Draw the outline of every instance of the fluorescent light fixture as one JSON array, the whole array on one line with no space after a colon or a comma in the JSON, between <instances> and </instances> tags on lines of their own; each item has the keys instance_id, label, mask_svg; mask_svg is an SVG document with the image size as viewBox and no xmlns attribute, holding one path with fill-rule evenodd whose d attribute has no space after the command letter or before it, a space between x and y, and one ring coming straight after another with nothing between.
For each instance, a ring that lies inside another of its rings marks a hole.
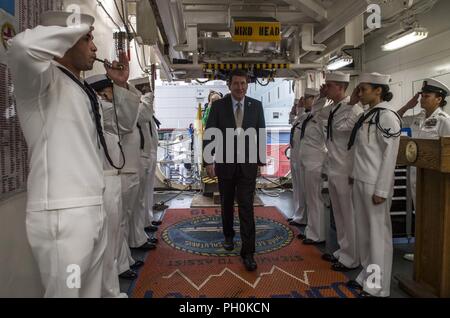
<instances>
[{"instance_id":1,"label":"fluorescent light fixture","mask_svg":"<svg viewBox=\"0 0 450 318\"><path fill-rule=\"evenodd\" d=\"M407 46L422 40L428 37L428 33L427 29L423 28L414 28L390 40L381 46L383 51L393 51Z\"/></svg>"},{"instance_id":2,"label":"fluorescent light fixture","mask_svg":"<svg viewBox=\"0 0 450 318\"><path fill-rule=\"evenodd\" d=\"M353 63L353 58L349 56L341 56L330 61L327 66L327 69L331 71L337 70L342 68Z\"/></svg>"}]
</instances>

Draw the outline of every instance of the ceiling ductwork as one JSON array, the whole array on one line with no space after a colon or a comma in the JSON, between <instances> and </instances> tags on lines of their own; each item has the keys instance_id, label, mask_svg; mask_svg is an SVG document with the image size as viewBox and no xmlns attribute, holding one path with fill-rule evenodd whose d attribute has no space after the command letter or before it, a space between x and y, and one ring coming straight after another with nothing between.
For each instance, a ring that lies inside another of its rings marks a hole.
<instances>
[{"instance_id":1,"label":"ceiling ductwork","mask_svg":"<svg viewBox=\"0 0 450 318\"><path fill-rule=\"evenodd\" d=\"M383 23L392 23L398 18L406 19L408 15L429 9L437 0L428 1L420 0L399 4L404 1L334 0L245 0L241 1L231 0L212 1L206 0L141 0L138 4L137 12L138 18L138 32L144 42L154 44L157 40L159 50L167 64L167 72L171 72L174 79L183 79L194 74L205 77L213 77L221 71L205 71L205 63L246 63L289 64L288 68L270 73L276 76L287 75L298 76L308 69L325 69L330 57L345 50L360 47L364 42L364 36L369 33L365 23L369 4L379 4L383 13ZM236 36L234 26L235 21L244 21L242 33ZM270 23L278 23L277 28L272 28ZM151 17L145 22L140 16ZM154 32L155 24L159 31ZM151 11L153 15L147 15Z\"/></svg>"}]
</instances>

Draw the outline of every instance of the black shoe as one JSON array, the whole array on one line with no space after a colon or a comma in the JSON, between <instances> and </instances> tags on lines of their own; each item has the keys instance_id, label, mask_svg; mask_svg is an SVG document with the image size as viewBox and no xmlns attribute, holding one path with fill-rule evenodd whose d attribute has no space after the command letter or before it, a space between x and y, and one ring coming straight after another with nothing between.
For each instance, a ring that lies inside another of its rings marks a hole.
<instances>
[{"instance_id":1,"label":"black shoe","mask_svg":"<svg viewBox=\"0 0 450 318\"><path fill-rule=\"evenodd\" d=\"M255 271L257 268L257 264L255 260L254 259L253 255L250 254L242 257L244 265L247 271Z\"/></svg>"},{"instance_id":2,"label":"black shoe","mask_svg":"<svg viewBox=\"0 0 450 318\"><path fill-rule=\"evenodd\" d=\"M148 242L144 243L143 245L136 248L132 248L134 249L145 250L152 250L156 249L156 245L152 243Z\"/></svg>"},{"instance_id":3,"label":"black shoe","mask_svg":"<svg viewBox=\"0 0 450 318\"><path fill-rule=\"evenodd\" d=\"M132 265L131 264L130 269L134 271L138 269L144 265L145 263L142 261L139 260L137 261Z\"/></svg>"},{"instance_id":4,"label":"black shoe","mask_svg":"<svg viewBox=\"0 0 450 318\"><path fill-rule=\"evenodd\" d=\"M304 234L300 233L297 235L297 238L300 240L305 240L306 238L306 236Z\"/></svg>"},{"instance_id":5,"label":"black shoe","mask_svg":"<svg viewBox=\"0 0 450 318\"><path fill-rule=\"evenodd\" d=\"M374 298L376 297L364 291L361 291L358 296L360 298Z\"/></svg>"},{"instance_id":6,"label":"black shoe","mask_svg":"<svg viewBox=\"0 0 450 318\"><path fill-rule=\"evenodd\" d=\"M307 239L307 238L303 240L303 244L306 245L318 245L324 243L324 241L314 241L310 239Z\"/></svg>"},{"instance_id":7,"label":"black shoe","mask_svg":"<svg viewBox=\"0 0 450 318\"><path fill-rule=\"evenodd\" d=\"M293 221L293 218L289 218L285 221L289 222Z\"/></svg>"},{"instance_id":8,"label":"black shoe","mask_svg":"<svg viewBox=\"0 0 450 318\"><path fill-rule=\"evenodd\" d=\"M136 279L138 275L133 271L131 270L127 270L127 271L119 275L119 279L120 278L128 280L132 280Z\"/></svg>"},{"instance_id":9,"label":"black shoe","mask_svg":"<svg viewBox=\"0 0 450 318\"><path fill-rule=\"evenodd\" d=\"M326 253L321 256L322 259L329 262L334 263L338 262L338 259L331 254Z\"/></svg>"},{"instance_id":10,"label":"black shoe","mask_svg":"<svg viewBox=\"0 0 450 318\"><path fill-rule=\"evenodd\" d=\"M337 262L332 264L331 268L333 271L342 272L347 272L355 269L357 268L351 268L347 267L341 263L339 262Z\"/></svg>"},{"instance_id":11,"label":"black shoe","mask_svg":"<svg viewBox=\"0 0 450 318\"><path fill-rule=\"evenodd\" d=\"M233 239L225 239L223 243L222 244L224 249L228 251L233 251L234 249L234 243Z\"/></svg>"},{"instance_id":12,"label":"black shoe","mask_svg":"<svg viewBox=\"0 0 450 318\"><path fill-rule=\"evenodd\" d=\"M353 289L359 290L362 291L363 287L355 280L350 280L345 283L345 284L348 288Z\"/></svg>"},{"instance_id":13,"label":"black shoe","mask_svg":"<svg viewBox=\"0 0 450 318\"><path fill-rule=\"evenodd\" d=\"M289 225L295 226L304 227L307 225L305 224L299 223L292 220L292 221L289 222Z\"/></svg>"},{"instance_id":14,"label":"black shoe","mask_svg":"<svg viewBox=\"0 0 450 318\"><path fill-rule=\"evenodd\" d=\"M153 221L151 222L153 226L158 226L162 224L162 221Z\"/></svg>"},{"instance_id":15,"label":"black shoe","mask_svg":"<svg viewBox=\"0 0 450 318\"><path fill-rule=\"evenodd\" d=\"M150 238L149 237L148 242L152 244L157 244L159 240L158 239L153 237L154 238Z\"/></svg>"},{"instance_id":16,"label":"black shoe","mask_svg":"<svg viewBox=\"0 0 450 318\"><path fill-rule=\"evenodd\" d=\"M145 230L150 232L154 232L158 231L158 227L153 225L151 225L147 227L146 226Z\"/></svg>"}]
</instances>

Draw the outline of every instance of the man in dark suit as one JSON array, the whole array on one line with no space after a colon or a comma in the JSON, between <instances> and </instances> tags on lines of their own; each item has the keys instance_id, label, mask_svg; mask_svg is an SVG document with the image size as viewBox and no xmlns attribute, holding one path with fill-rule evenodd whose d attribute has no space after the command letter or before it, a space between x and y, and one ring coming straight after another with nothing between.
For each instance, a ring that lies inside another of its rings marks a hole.
<instances>
[{"instance_id":1,"label":"man in dark suit","mask_svg":"<svg viewBox=\"0 0 450 318\"><path fill-rule=\"evenodd\" d=\"M212 104L205 131L214 128L222 133L223 140L221 152L215 149L215 162L205 160L204 164L209 177L218 176L222 215L223 231L225 238L223 247L229 251L234 249L234 239L235 232L233 228L234 214L234 200L236 196L239 209L240 233L242 243L241 256L247 271L256 271L257 265L253 256L255 252L255 226L253 204L256 185L256 179L259 174L260 166L265 165L266 151L265 122L263 108L261 102L246 96L248 85L248 77L246 72L242 70L233 70L230 75L228 83L231 94L228 95ZM206 136L202 144L204 149L214 138L208 141ZM244 146L239 148L238 138ZM218 153L223 153L223 158L218 158ZM229 153L234 149L234 155ZM233 135L228 134L232 131Z\"/></svg>"}]
</instances>

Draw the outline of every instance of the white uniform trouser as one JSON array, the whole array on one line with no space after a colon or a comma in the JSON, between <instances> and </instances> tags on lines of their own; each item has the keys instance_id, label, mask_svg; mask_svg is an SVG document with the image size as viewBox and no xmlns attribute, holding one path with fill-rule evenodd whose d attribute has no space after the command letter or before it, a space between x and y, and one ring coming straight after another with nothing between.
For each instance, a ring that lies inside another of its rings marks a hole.
<instances>
[{"instance_id":1,"label":"white uniform trouser","mask_svg":"<svg viewBox=\"0 0 450 318\"><path fill-rule=\"evenodd\" d=\"M302 179L304 176L304 171L301 166L299 160L293 159L291 161L291 171L293 190L293 195L294 211L292 217L293 221L297 223L302 224L306 223L306 214L305 189L302 185Z\"/></svg>"},{"instance_id":2,"label":"white uniform trouser","mask_svg":"<svg viewBox=\"0 0 450 318\"><path fill-rule=\"evenodd\" d=\"M132 258L130 249L128 245L128 243L124 235L124 238L119 246L119 248L117 260L118 273L121 274L129 270L130 270L130 265L134 264L135 260ZM126 223L126 224L128 228L128 223ZM122 228L122 224L121 222L121 226Z\"/></svg>"},{"instance_id":3,"label":"white uniform trouser","mask_svg":"<svg viewBox=\"0 0 450 318\"><path fill-rule=\"evenodd\" d=\"M126 233L127 240L130 248L138 248L147 242L148 238L144 230L145 224L144 225L145 220L144 215L140 213L139 204L139 173L133 173L131 174L122 174L122 191L123 207L128 216L128 230Z\"/></svg>"},{"instance_id":4,"label":"white uniform trouser","mask_svg":"<svg viewBox=\"0 0 450 318\"><path fill-rule=\"evenodd\" d=\"M146 216L145 221L146 227L150 226L152 221L154 221L153 207L154 203L154 191L155 177L157 161L156 158L156 154L155 156L151 156L149 160L149 168L147 172L146 179L147 177L147 192L146 201L144 202L145 206Z\"/></svg>"},{"instance_id":5,"label":"white uniform trouser","mask_svg":"<svg viewBox=\"0 0 450 318\"><path fill-rule=\"evenodd\" d=\"M338 259L340 263L347 267L352 268L358 267L360 263L359 260L358 247L356 239L355 217L352 199L352 185L349 184L349 177L344 175L335 175L329 174L329 192L332 205L334 219L336 227L337 239L340 248L332 254Z\"/></svg>"},{"instance_id":6,"label":"white uniform trouser","mask_svg":"<svg viewBox=\"0 0 450 318\"><path fill-rule=\"evenodd\" d=\"M55 297L60 298L100 298L102 287L103 259L107 241L106 220L105 212L101 204L94 206L56 210L48 210L37 212L28 212L26 216L26 226L28 239L34 256L39 267L41 278L45 291L44 297L49 298Z\"/></svg>"},{"instance_id":7,"label":"white uniform trouser","mask_svg":"<svg viewBox=\"0 0 450 318\"><path fill-rule=\"evenodd\" d=\"M302 186L305 190L306 206L308 214L307 226L305 230L305 234L307 238L317 242L325 241L326 235L325 215L323 198L322 195L322 167L315 169L307 170L302 164L302 169L304 172L304 182Z\"/></svg>"},{"instance_id":8,"label":"white uniform trouser","mask_svg":"<svg viewBox=\"0 0 450 318\"><path fill-rule=\"evenodd\" d=\"M120 288L118 276L118 266L117 259L119 246L125 238L124 233L120 226L120 210L122 209L121 186L121 177L118 175L107 175L105 178L104 207L106 214L108 239L104 256L104 267L102 287L102 297L107 298L118 297L122 297L125 295L120 293Z\"/></svg>"},{"instance_id":9,"label":"white uniform trouser","mask_svg":"<svg viewBox=\"0 0 450 318\"><path fill-rule=\"evenodd\" d=\"M356 213L357 231L361 262L363 269L357 278L356 281L364 287L364 291L374 296L381 297L388 297L390 293L391 274L393 257L392 227L390 215L390 208L392 200L392 193L389 197L383 204L377 205L373 204L372 197L375 191L375 186L355 180L353 188L354 192L353 199Z\"/></svg>"}]
</instances>

